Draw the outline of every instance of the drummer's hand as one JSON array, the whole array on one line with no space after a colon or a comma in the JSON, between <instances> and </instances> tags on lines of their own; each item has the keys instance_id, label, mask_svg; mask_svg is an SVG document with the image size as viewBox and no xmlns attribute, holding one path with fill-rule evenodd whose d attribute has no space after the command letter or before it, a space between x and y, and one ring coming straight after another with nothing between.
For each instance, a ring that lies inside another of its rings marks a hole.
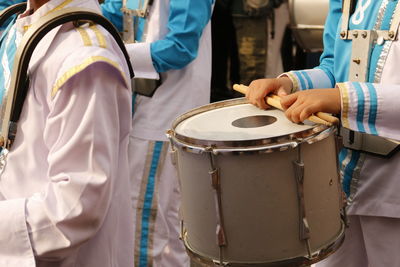
<instances>
[{"instance_id":1,"label":"drummer's hand","mask_svg":"<svg viewBox=\"0 0 400 267\"><path fill-rule=\"evenodd\" d=\"M296 123L302 122L315 113L320 112L325 112L335 114L339 114L341 110L341 98L339 89L335 88L330 89L315 89L300 91L284 97L282 98L281 103L284 109L286 109L285 113L288 118L292 121Z\"/></svg>"},{"instance_id":2,"label":"drummer's hand","mask_svg":"<svg viewBox=\"0 0 400 267\"><path fill-rule=\"evenodd\" d=\"M287 77L279 77L281 78L267 79L263 79L255 80L250 83L248 93L247 91L246 97L250 103L262 109L266 109L270 107L266 103L265 98L269 93L274 93L280 96L285 96L289 94L293 86L291 80Z\"/></svg>"}]
</instances>

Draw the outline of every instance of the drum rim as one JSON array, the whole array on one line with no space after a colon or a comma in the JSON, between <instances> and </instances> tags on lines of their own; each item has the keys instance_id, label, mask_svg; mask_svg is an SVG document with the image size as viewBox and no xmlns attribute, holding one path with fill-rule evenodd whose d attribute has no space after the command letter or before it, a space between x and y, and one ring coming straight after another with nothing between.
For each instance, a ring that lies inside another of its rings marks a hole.
<instances>
[{"instance_id":1,"label":"drum rim","mask_svg":"<svg viewBox=\"0 0 400 267\"><path fill-rule=\"evenodd\" d=\"M345 222L341 219L341 227L339 232L336 236L335 240L323 246L318 250L314 252L311 258L307 256L301 256L297 257L278 260L277 261L261 262L248 263L244 262L224 262L224 266L243 267L247 266L250 267L256 267L261 266L265 267L288 266L293 266L293 264L299 265L297 264L309 265L314 264L326 258L330 255L337 251L344 241L345 237L345 230L346 226ZM188 242L187 233L184 233L182 240L187 252L191 259L199 262L205 264L209 264L220 263L217 259L213 259L195 252L190 246Z\"/></svg>"},{"instance_id":2,"label":"drum rim","mask_svg":"<svg viewBox=\"0 0 400 267\"><path fill-rule=\"evenodd\" d=\"M241 150L242 147L244 151L265 150L282 150L283 147L288 148L293 148L304 142L311 143L325 139L335 131L335 126L316 125L309 129L290 134L267 138L244 140L220 141L201 139L190 137L177 133L175 130L178 125L185 120L196 115L218 108L228 107L243 104L250 104L245 98L237 98L235 99L222 101L209 104L198 107L187 112L178 117L173 121L171 129L167 131L167 136L173 144L177 145L177 146L190 148L190 150L194 150L198 149L203 150L207 148L216 148L222 150Z\"/></svg>"}]
</instances>

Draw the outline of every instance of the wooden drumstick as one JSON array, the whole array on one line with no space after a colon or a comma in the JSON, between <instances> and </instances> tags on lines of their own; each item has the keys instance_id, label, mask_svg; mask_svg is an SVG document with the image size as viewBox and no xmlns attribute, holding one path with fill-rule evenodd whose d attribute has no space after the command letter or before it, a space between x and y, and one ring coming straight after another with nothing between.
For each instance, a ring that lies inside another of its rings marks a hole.
<instances>
[{"instance_id":1,"label":"wooden drumstick","mask_svg":"<svg viewBox=\"0 0 400 267\"><path fill-rule=\"evenodd\" d=\"M331 115L327 113L323 112L317 112L315 115L321 119L325 120L326 121L336 125L339 124L339 120L338 118ZM269 96L280 101L281 100L280 96L272 94Z\"/></svg>"},{"instance_id":2,"label":"wooden drumstick","mask_svg":"<svg viewBox=\"0 0 400 267\"><path fill-rule=\"evenodd\" d=\"M334 124L338 124L339 120L335 117L326 113L320 112L318 112L317 115L312 115L307 119L315 123L331 126ZM281 110L284 110L280 102L280 97L276 95L272 94L270 94L270 95L266 97L266 103L269 105ZM233 84L233 89L243 94L246 94L248 90L248 87L244 85L240 84Z\"/></svg>"}]
</instances>

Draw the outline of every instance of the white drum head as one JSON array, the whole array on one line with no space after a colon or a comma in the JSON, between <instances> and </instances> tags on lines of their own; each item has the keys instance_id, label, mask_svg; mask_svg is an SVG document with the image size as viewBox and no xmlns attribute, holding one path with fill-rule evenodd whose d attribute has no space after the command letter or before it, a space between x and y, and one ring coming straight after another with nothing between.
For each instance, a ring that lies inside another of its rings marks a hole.
<instances>
[{"instance_id":1,"label":"white drum head","mask_svg":"<svg viewBox=\"0 0 400 267\"><path fill-rule=\"evenodd\" d=\"M239 105L227 106L206 111L188 118L182 121L176 126L175 130L178 135L187 137L193 139L215 141L240 141L265 139L293 134L311 129L315 126L314 124L304 125L293 123L287 119L282 111L276 109L262 110L250 104L241 104Z\"/></svg>"}]
</instances>

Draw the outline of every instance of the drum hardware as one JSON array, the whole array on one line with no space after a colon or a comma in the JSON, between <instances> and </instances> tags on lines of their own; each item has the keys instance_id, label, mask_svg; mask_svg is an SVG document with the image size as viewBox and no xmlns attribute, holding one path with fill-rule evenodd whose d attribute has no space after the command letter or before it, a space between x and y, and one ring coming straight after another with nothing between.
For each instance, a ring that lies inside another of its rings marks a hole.
<instances>
[{"instance_id":1,"label":"drum hardware","mask_svg":"<svg viewBox=\"0 0 400 267\"><path fill-rule=\"evenodd\" d=\"M8 149L11 147L16 135L17 125L29 86L29 80L28 69L30 60L36 47L45 35L53 29L58 26L68 22L81 21L87 21L89 20L102 26L113 36L124 55L132 78L134 75L128 54L118 32L112 24L104 17L88 9L76 8L66 8L55 12L43 17L28 30L24 35L20 45L17 50L15 63L12 72L10 88L4 97L1 109L2 121L1 135L4 141L4 147Z\"/></svg>"},{"instance_id":2,"label":"drum hardware","mask_svg":"<svg viewBox=\"0 0 400 267\"><path fill-rule=\"evenodd\" d=\"M168 130L166 134L167 137L169 141L170 145L169 153L171 158L171 162L173 166L174 166L177 173L179 188L182 188L181 183L181 179L179 175L178 164L178 156L177 152L178 152L173 142L172 141L172 134L173 134L171 130ZM179 237L180 240L183 240L184 234L184 226L183 215L181 209L179 209L180 226Z\"/></svg>"},{"instance_id":3,"label":"drum hardware","mask_svg":"<svg viewBox=\"0 0 400 267\"><path fill-rule=\"evenodd\" d=\"M349 30L349 21L352 8L354 5L354 0L343 0L343 6L342 23L340 33L340 38L344 40L352 40L352 51L350 63L349 80L353 82L365 82L368 80L369 64L372 48L374 44L381 45L386 41L393 41L396 39L400 22L400 4L397 4L394 16L391 24L389 30ZM342 127L340 133L343 139L343 143L344 147L354 150L360 151L377 156L384 157L390 157L397 152L400 148L399 142L390 139L350 130Z\"/></svg>"},{"instance_id":4,"label":"drum hardware","mask_svg":"<svg viewBox=\"0 0 400 267\"><path fill-rule=\"evenodd\" d=\"M214 191L215 204L216 212L217 223L216 230L216 240L219 247L219 259L218 266L224 266L223 255L223 248L227 245L227 241L225 231L222 203L221 179L219 168L216 167L215 158L215 153L213 147L207 147L205 150L208 154L210 162L210 167L209 174L211 178L211 184Z\"/></svg>"},{"instance_id":5,"label":"drum hardware","mask_svg":"<svg viewBox=\"0 0 400 267\"><path fill-rule=\"evenodd\" d=\"M170 142L170 149L169 154L170 152L171 161L174 166L177 166L177 150L175 146L171 140L172 140L172 134L173 134L171 130L168 130L166 134L167 137Z\"/></svg>"},{"instance_id":6,"label":"drum hardware","mask_svg":"<svg viewBox=\"0 0 400 267\"><path fill-rule=\"evenodd\" d=\"M260 110L249 104L244 98L214 103L192 110L178 117L173 123L173 127L167 134L174 150L177 154L177 168L181 186L182 200L183 224L181 230L183 241L193 263L205 266L259 267L280 266L306 266L319 261L334 252L343 242L345 225L341 218L342 198L339 182L337 167L336 146L334 136L336 128L319 125L299 125L290 123L291 127L299 127L301 131L283 136L270 136L265 140L245 138L235 141L228 132L225 138L229 141L215 140L206 133L198 135L198 123L204 122L205 131L217 132L208 116L218 118L221 111L223 123L218 123L225 133L225 124L235 131L248 133L275 129L275 124L245 129L234 127L230 122L248 116L247 110L263 115L276 116L278 125L283 120L289 122L282 112L277 110ZM273 190L274 184L285 181L284 190ZM276 219L268 213L269 209L280 211ZM309 202L322 193L325 201ZM265 172L264 168L271 170L279 168L279 173ZM333 212L325 203L330 203L338 212ZM310 152L318 146L323 150ZM263 165L256 164L260 156ZM285 229L283 233L276 235L279 229ZM283 207L283 202L294 206ZM287 162L280 166L281 159ZM194 131L185 131L188 127ZM309 187L316 182L313 189ZM272 145L276 149L268 149ZM319 170L315 170L315 166L319 166ZM222 221L222 229L218 228ZM328 153L332 149L332 155Z\"/></svg>"},{"instance_id":7,"label":"drum hardware","mask_svg":"<svg viewBox=\"0 0 400 267\"><path fill-rule=\"evenodd\" d=\"M342 244L344 240L344 231L345 229L343 224L340 235L342 237L333 243L317 252L313 253L313 257L310 261L309 257L290 259L278 262L271 262L267 263L263 262L255 263L238 263L224 262L222 266L239 267L308 267L312 264L316 263L320 261L319 257L325 258L334 253ZM191 259L202 266L208 266L212 267L221 266L218 262L212 261L210 263L210 259L195 252L190 246L187 241L187 232L186 232L183 240L188 254Z\"/></svg>"},{"instance_id":8,"label":"drum hardware","mask_svg":"<svg viewBox=\"0 0 400 267\"><path fill-rule=\"evenodd\" d=\"M292 162L293 164L295 176L294 177L296 181L297 189L299 216L299 224L300 230L299 228L300 237L299 235L300 240L304 241L306 245L309 258L312 258L311 248L309 238L310 240L310 230L308 221L306 217L306 212L304 196L304 163L302 160L301 149L301 145L297 147L297 156L298 156L297 160Z\"/></svg>"}]
</instances>

